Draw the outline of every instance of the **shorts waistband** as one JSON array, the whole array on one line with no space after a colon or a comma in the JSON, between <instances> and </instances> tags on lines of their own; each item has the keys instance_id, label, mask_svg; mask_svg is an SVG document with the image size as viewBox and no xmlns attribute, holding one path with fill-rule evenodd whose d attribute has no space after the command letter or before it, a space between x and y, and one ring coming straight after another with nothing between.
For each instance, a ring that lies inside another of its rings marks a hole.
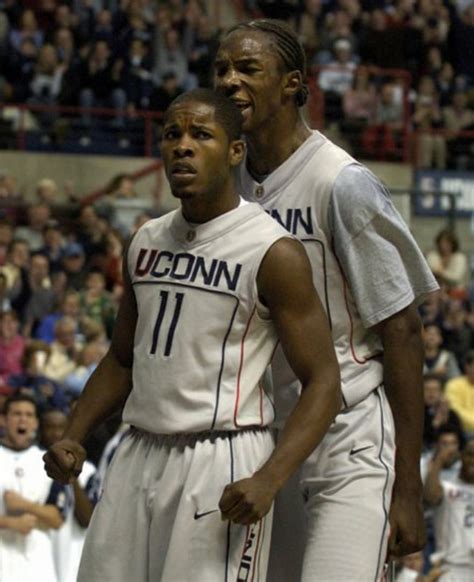
<instances>
[{"instance_id":1,"label":"shorts waistband","mask_svg":"<svg viewBox=\"0 0 474 582\"><path fill-rule=\"evenodd\" d=\"M270 432L269 426L261 427L251 427L244 429L233 431L204 431L192 433L183 433L167 434L153 433L131 425L130 434L134 437L151 441L155 444L161 446L182 448L187 447L193 447L196 443L201 442L208 441L212 443L219 439L231 439L239 435L251 433L257 434Z\"/></svg>"}]
</instances>

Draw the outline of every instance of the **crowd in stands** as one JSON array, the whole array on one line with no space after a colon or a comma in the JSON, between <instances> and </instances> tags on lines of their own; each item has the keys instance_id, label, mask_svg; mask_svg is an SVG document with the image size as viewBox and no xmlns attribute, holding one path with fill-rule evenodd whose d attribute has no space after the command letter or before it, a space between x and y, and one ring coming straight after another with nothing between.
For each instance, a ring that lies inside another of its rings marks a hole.
<instances>
[{"instance_id":1,"label":"crowd in stands","mask_svg":"<svg viewBox=\"0 0 474 582\"><path fill-rule=\"evenodd\" d=\"M459 133L474 129L474 50L472 44L474 33L474 2L466 0L296 0L282 2L246 0L247 16L262 15L285 19L294 27L305 47L310 67L316 67L317 89L324 95L319 118L339 130L356 156L388 160L401 160L407 149L419 167L473 169L472 135ZM116 129L124 128L135 112L146 111L162 112L178 93L197 86L209 86L212 81L212 63L221 33L201 0L26 0L22 2L0 0L0 102L105 108L116 111L110 121ZM64 129L64 114L36 111L33 120L55 137ZM93 118L84 110L81 119L84 130L91 126ZM407 140L407 134L417 130L417 140ZM83 145L90 143L86 132L82 132Z\"/></svg>"}]
</instances>

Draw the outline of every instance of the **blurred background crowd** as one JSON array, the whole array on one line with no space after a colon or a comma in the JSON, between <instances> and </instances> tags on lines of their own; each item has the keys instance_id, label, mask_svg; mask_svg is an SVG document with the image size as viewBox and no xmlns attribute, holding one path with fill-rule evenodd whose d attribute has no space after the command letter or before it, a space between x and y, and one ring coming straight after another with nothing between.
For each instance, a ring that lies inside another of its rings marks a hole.
<instances>
[{"instance_id":1,"label":"blurred background crowd","mask_svg":"<svg viewBox=\"0 0 474 582\"><path fill-rule=\"evenodd\" d=\"M0 198L8 202L0 207L0 437L9 429L4 407L6 399L21 394L33 399L38 409L40 429L31 433L45 446L56 437L50 425L63 426L85 384L108 347L122 290L122 252L132 233L156 213L143 211L126 220L117 209L117 201L136 198L133 179L125 173L116 176L105 188L105 195L96 204L84 204L71 183L59 188L54 176L40 176L31 192L20 190L18 177L3 169L0 178ZM299 0L280 2L247 0L237 3L242 17L263 15L287 20L298 33L314 71L312 90L322 96L324 126L342 139L356 156L386 160L402 159L400 141L408 128L421 130L415 158L419 167L474 169L473 137L461 132L474 129L474 3L470 0ZM181 91L212 84L212 63L221 34L208 3L197 0L0 0L0 102L6 106L14 104L80 106L78 139L87 148L92 121L90 107L110 109L115 113L108 122L114 130L124 131L138 111L162 112ZM444 479L458 479L461 463L461 451L467 438L474 435L474 292L470 261L453 229L433 233L432 247L423 249L442 290L419 309L423 320L425 420L422 472L425 476L432 459L442 457ZM105 469L124 430L119 416L109 419L90 437L87 448L90 464L81 485L74 486L77 500L84 492L91 505L74 518L85 532ZM425 552L401 563L400 580L436 580L439 572L432 556L437 550L431 509L426 514L430 537ZM56 143L67 124L67 114L61 116L53 109L33 109L32 120L44 129L46 138ZM11 129L15 121L5 115L0 121Z\"/></svg>"}]
</instances>

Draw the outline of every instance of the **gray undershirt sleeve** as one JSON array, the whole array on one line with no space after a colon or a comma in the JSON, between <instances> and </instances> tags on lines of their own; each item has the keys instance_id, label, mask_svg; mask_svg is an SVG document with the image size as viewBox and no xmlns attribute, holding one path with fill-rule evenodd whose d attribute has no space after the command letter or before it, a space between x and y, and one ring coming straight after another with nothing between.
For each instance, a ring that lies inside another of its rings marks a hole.
<instances>
[{"instance_id":1,"label":"gray undershirt sleeve","mask_svg":"<svg viewBox=\"0 0 474 582\"><path fill-rule=\"evenodd\" d=\"M351 164L343 169L335 181L328 211L329 226L332 233L335 252L348 283L364 325L370 327L384 320L405 308L413 302L420 303L426 294L437 289L437 284L418 246L405 223L393 205L387 190L367 168L358 164Z\"/></svg>"}]
</instances>

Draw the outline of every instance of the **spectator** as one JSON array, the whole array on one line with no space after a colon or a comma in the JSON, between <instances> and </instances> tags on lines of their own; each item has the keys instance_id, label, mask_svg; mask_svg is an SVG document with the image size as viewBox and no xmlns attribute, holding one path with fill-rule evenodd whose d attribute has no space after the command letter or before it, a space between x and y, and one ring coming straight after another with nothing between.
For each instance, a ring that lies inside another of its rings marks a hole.
<instances>
[{"instance_id":1,"label":"spectator","mask_svg":"<svg viewBox=\"0 0 474 582\"><path fill-rule=\"evenodd\" d=\"M402 103L397 99L394 83L387 82L382 85L378 97L372 124L363 132L362 140L362 144L364 152L374 158L382 160L392 160L400 157L401 146L400 145L400 139L403 128L403 110Z\"/></svg>"},{"instance_id":2,"label":"spectator","mask_svg":"<svg viewBox=\"0 0 474 582\"><path fill-rule=\"evenodd\" d=\"M447 285L450 293L458 297L465 297L468 274L468 263L466 255L460 250L458 238L454 232L448 229L444 229L438 233L435 239L436 249L427 253L427 261L434 274L439 280Z\"/></svg>"},{"instance_id":3,"label":"spectator","mask_svg":"<svg viewBox=\"0 0 474 582\"><path fill-rule=\"evenodd\" d=\"M31 252L39 251L43 245L43 233L51 218L51 213L48 204L40 202L27 207L27 222L26 226L20 226L15 229L15 237L27 241Z\"/></svg>"},{"instance_id":4,"label":"spectator","mask_svg":"<svg viewBox=\"0 0 474 582\"><path fill-rule=\"evenodd\" d=\"M79 103L82 108L89 109L93 107L106 107L115 109L115 117L113 120L113 124L118 127L123 127L124 123L123 113L126 107L127 101L126 93L120 86L120 69L116 62L112 59L111 52L106 42L100 40L95 42L91 53L84 64L81 70L81 88L79 96ZM89 112L83 115L83 122L86 127L90 127L92 120Z\"/></svg>"},{"instance_id":5,"label":"spectator","mask_svg":"<svg viewBox=\"0 0 474 582\"><path fill-rule=\"evenodd\" d=\"M25 347L25 340L19 332L19 319L14 311L0 312L0 385L7 383L8 379L11 375L20 373L22 370L22 358Z\"/></svg>"},{"instance_id":6,"label":"spectator","mask_svg":"<svg viewBox=\"0 0 474 582\"><path fill-rule=\"evenodd\" d=\"M341 124L341 128L351 143L355 156L359 155L361 151L361 145L360 141L361 135L375 115L376 97L375 87L371 82L370 73L368 69L362 67L357 69L353 80L352 87L343 94L343 108L344 118Z\"/></svg>"},{"instance_id":7,"label":"spectator","mask_svg":"<svg viewBox=\"0 0 474 582\"><path fill-rule=\"evenodd\" d=\"M352 85L356 64L352 52L352 48L350 42L346 39L340 39L335 42L333 47L334 59L329 62L327 67L320 72L318 82L325 95L326 110L325 114L327 118L333 121L341 119L342 115L342 97Z\"/></svg>"},{"instance_id":8,"label":"spectator","mask_svg":"<svg viewBox=\"0 0 474 582\"><path fill-rule=\"evenodd\" d=\"M474 169L474 165L469 166L470 158L472 155L472 137L466 137L458 134L460 132L474 129L474 110L468 107L468 96L466 92L462 91L456 91L453 96L451 104L443 109L444 126L449 132L447 139L448 154L451 167L458 170L467 169Z\"/></svg>"},{"instance_id":9,"label":"spectator","mask_svg":"<svg viewBox=\"0 0 474 582\"><path fill-rule=\"evenodd\" d=\"M116 312L115 304L110 293L106 291L105 286L106 281L103 273L97 269L93 269L87 274L85 282L85 290L80 293L81 308L82 314L103 325L109 338L111 338Z\"/></svg>"},{"instance_id":10,"label":"spectator","mask_svg":"<svg viewBox=\"0 0 474 582\"><path fill-rule=\"evenodd\" d=\"M85 267L85 263L86 259L83 247L78 242L71 242L64 247L62 259L62 269L63 269L67 279L67 287L79 291L83 286L86 272Z\"/></svg>"},{"instance_id":11,"label":"spectator","mask_svg":"<svg viewBox=\"0 0 474 582\"><path fill-rule=\"evenodd\" d=\"M465 358L464 370L465 374L454 378L447 383L446 388L446 397L451 407L459 416L463 425L464 430L472 435L474 432L474 351L470 351Z\"/></svg>"},{"instance_id":12,"label":"spectator","mask_svg":"<svg viewBox=\"0 0 474 582\"><path fill-rule=\"evenodd\" d=\"M6 434L0 446L0 465L2 469L0 473L0 553L2 565L2 582L11 582L40 580L56 581L49 529L58 529L64 521L61 514L64 488L53 482L45 473L42 460L43 452L33 442L38 426L38 416L36 404L31 397L17 395L9 398L5 405Z\"/></svg>"},{"instance_id":13,"label":"spectator","mask_svg":"<svg viewBox=\"0 0 474 582\"><path fill-rule=\"evenodd\" d=\"M13 240L14 230L12 223L6 219L0 218L0 267L6 263L8 250Z\"/></svg>"},{"instance_id":14,"label":"spectator","mask_svg":"<svg viewBox=\"0 0 474 582\"><path fill-rule=\"evenodd\" d=\"M210 87L212 83L213 62L217 51L219 41L216 33L213 28L211 20L208 16L203 14L199 16L196 29L190 29L191 33L190 45L188 53L189 69L190 73L196 76L199 87Z\"/></svg>"},{"instance_id":15,"label":"spectator","mask_svg":"<svg viewBox=\"0 0 474 582\"><path fill-rule=\"evenodd\" d=\"M163 73L172 71L176 76L178 83L186 90L191 90L197 86L197 80L195 76L189 72L188 60L181 44L181 39L178 32L174 28L169 28L157 37L155 40L156 45L155 50L155 67L153 71L154 81L156 85L163 81Z\"/></svg>"},{"instance_id":16,"label":"spectator","mask_svg":"<svg viewBox=\"0 0 474 582\"><path fill-rule=\"evenodd\" d=\"M35 70L35 65L39 49L32 39L26 38L22 40L18 51L12 54L6 69L6 78L11 83L12 89L12 94L11 98L13 102L24 102L30 96L30 84L33 78Z\"/></svg>"},{"instance_id":17,"label":"spectator","mask_svg":"<svg viewBox=\"0 0 474 582\"><path fill-rule=\"evenodd\" d=\"M20 24L19 28L13 28L10 34L10 43L13 49L19 51L22 42L26 40L32 41L37 48L41 47L44 37L44 33L40 30L33 10L27 9L23 11L20 20Z\"/></svg>"},{"instance_id":18,"label":"spectator","mask_svg":"<svg viewBox=\"0 0 474 582\"><path fill-rule=\"evenodd\" d=\"M439 100L433 80L427 76L420 78L413 116L414 129L418 130L417 139L417 152L418 166L421 168L430 168L434 165L438 169L444 169L446 165L446 145L444 137L435 131L442 127L443 121L439 104Z\"/></svg>"},{"instance_id":19,"label":"spectator","mask_svg":"<svg viewBox=\"0 0 474 582\"><path fill-rule=\"evenodd\" d=\"M23 334L28 338L41 318L45 313L50 312L55 303L55 295L51 285L51 281L49 277L49 262L46 256L40 253L36 253L31 256L30 265L28 272L25 294L27 298L24 311L23 322Z\"/></svg>"},{"instance_id":20,"label":"spectator","mask_svg":"<svg viewBox=\"0 0 474 582\"><path fill-rule=\"evenodd\" d=\"M87 381L97 367L98 364L105 354L105 348L103 344L99 342L93 342L85 345L79 357L79 365L77 369L66 377L64 381L64 388L66 392L74 398L77 398L83 390Z\"/></svg>"},{"instance_id":21,"label":"spectator","mask_svg":"<svg viewBox=\"0 0 474 582\"><path fill-rule=\"evenodd\" d=\"M79 333L80 300L80 296L77 291L70 289L65 294L60 303L60 308L59 310L44 316L41 320L35 331L35 337L49 344L54 341L54 329L56 322L65 317L70 318L77 322L77 333ZM75 340L79 341L78 336Z\"/></svg>"},{"instance_id":22,"label":"spectator","mask_svg":"<svg viewBox=\"0 0 474 582\"><path fill-rule=\"evenodd\" d=\"M152 77L151 72L152 64L148 52L148 46L140 39L133 39L130 44L129 52L125 61L123 75L123 85L127 95L127 101L130 109L147 109L149 101L149 97L152 90Z\"/></svg>"},{"instance_id":23,"label":"spectator","mask_svg":"<svg viewBox=\"0 0 474 582\"><path fill-rule=\"evenodd\" d=\"M474 326L470 323L468 310L462 300L451 298L446 307L446 312L442 328L445 347L455 355L459 365L462 366L465 358L471 346L474 346Z\"/></svg>"},{"instance_id":24,"label":"spectator","mask_svg":"<svg viewBox=\"0 0 474 582\"><path fill-rule=\"evenodd\" d=\"M9 299L7 295L7 279L5 274L0 271L0 313L12 310L11 309L11 304Z\"/></svg>"},{"instance_id":25,"label":"spectator","mask_svg":"<svg viewBox=\"0 0 474 582\"><path fill-rule=\"evenodd\" d=\"M71 373L77 369L77 360L79 353L79 347L76 342L76 323L71 317L63 317L55 323L55 340L52 342L50 354L41 372L47 377L60 383Z\"/></svg>"},{"instance_id":26,"label":"spectator","mask_svg":"<svg viewBox=\"0 0 474 582\"><path fill-rule=\"evenodd\" d=\"M12 241L7 256L6 264L0 269L6 277L8 294L13 303L17 301L20 303L19 298L21 294L26 277L26 269L30 259L29 245L26 240L17 239Z\"/></svg>"},{"instance_id":27,"label":"spectator","mask_svg":"<svg viewBox=\"0 0 474 582\"><path fill-rule=\"evenodd\" d=\"M304 48L308 62L312 62L315 55L319 47L320 37L319 29L322 23L323 6L321 0L304 0L302 11L293 18L293 26Z\"/></svg>"},{"instance_id":28,"label":"spectator","mask_svg":"<svg viewBox=\"0 0 474 582\"><path fill-rule=\"evenodd\" d=\"M423 382L425 409L424 418L424 427L423 440L424 446L428 449L432 448L438 436L438 431L440 427L447 424L455 428L462 433L462 428L460 420L458 416L454 411L450 409L448 401L445 398L443 392L443 383L439 376L432 374L426 374Z\"/></svg>"},{"instance_id":29,"label":"spectator","mask_svg":"<svg viewBox=\"0 0 474 582\"><path fill-rule=\"evenodd\" d=\"M462 463L458 478L453 482L443 481L440 475L445 459L449 455L449 451L440 451L430 464L424 488L424 492L426 503L434 508L436 549L442 557L443 568L445 572L440 580L444 582L455 582L471 579L474 568L474 558L472 550L473 531L472 514L472 501L474 494L474 440L470 439L466 444L461 455Z\"/></svg>"},{"instance_id":30,"label":"spectator","mask_svg":"<svg viewBox=\"0 0 474 582\"><path fill-rule=\"evenodd\" d=\"M436 325L430 324L425 326L422 334L425 353L424 374L431 373L436 375L442 379L450 379L459 375L460 371L454 355L450 352L440 348L443 341L441 331Z\"/></svg>"},{"instance_id":31,"label":"spectator","mask_svg":"<svg viewBox=\"0 0 474 582\"><path fill-rule=\"evenodd\" d=\"M464 435L459 425L454 425L446 424L438 427L432 447L423 454L421 460L421 477L424 482L428 471L429 463L441 453L443 457L443 464L441 470L441 476L444 481L455 481L459 473L461 467L460 452L464 445L465 441Z\"/></svg>"},{"instance_id":32,"label":"spectator","mask_svg":"<svg viewBox=\"0 0 474 582\"><path fill-rule=\"evenodd\" d=\"M43 237L43 245L39 251L48 259L51 272L56 272L61 270L62 265L62 259L65 243L59 224L56 220L50 220L44 228L42 233Z\"/></svg>"},{"instance_id":33,"label":"spectator","mask_svg":"<svg viewBox=\"0 0 474 582\"><path fill-rule=\"evenodd\" d=\"M45 365L50 355L50 349L48 345L40 341L31 341L25 349L22 359L23 372L10 376L7 384L17 392L34 398L40 412L41 413L51 407L66 410L67 406L67 400L63 390L58 383L47 377L41 371Z\"/></svg>"},{"instance_id":34,"label":"spectator","mask_svg":"<svg viewBox=\"0 0 474 582\"><path fill-rule=\"evenodd\" d=\"M149 104L150 110L158 112L164 112L169 106L174 99L184 91L183 87L179 85L178 79L175 73L171 71L168 71L163 74L161 78L161 84L155 87L151 92Z\"/></svg>"}]
</instances>

